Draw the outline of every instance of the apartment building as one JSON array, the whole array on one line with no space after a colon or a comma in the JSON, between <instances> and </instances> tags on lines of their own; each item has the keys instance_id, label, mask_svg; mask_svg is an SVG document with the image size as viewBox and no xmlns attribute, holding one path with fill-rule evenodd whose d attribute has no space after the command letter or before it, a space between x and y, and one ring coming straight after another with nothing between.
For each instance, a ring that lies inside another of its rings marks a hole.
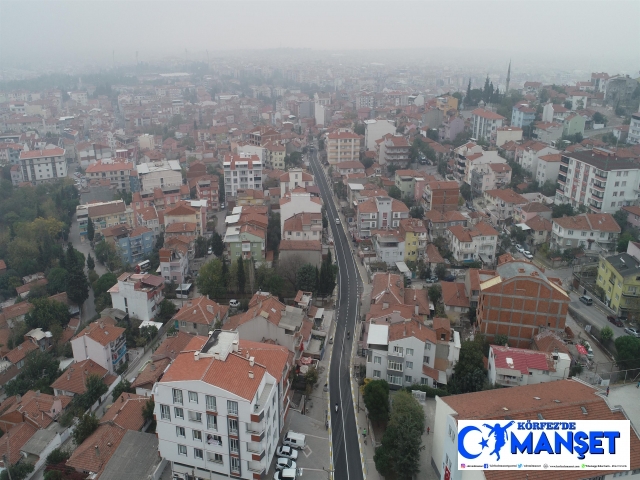
<instances>
[{"instance_id":1,"label":"apartment building","mask_svg":"<svg viewBox=\"0 0 640 480\"><path fill-rule=\"evenodd\" d=\"M119 191L131 192L131 183L130 179L131 173L134 169L133 163L110 158L96 161L90 164L86 167L85 174L90 184L103 184L107 180L112 188Z\"/></svg>"},{"instance_id":2,"label":"apartment building","mask_svg":"<svg viewBox=\"0 0 640 480\"><path fill-rule=\"evenodd\" d=\"M394 181L395 185L401 192L401 198L404 199L414 198L415 187L417 183L417 181L423 179L424 175L435 180L434 176L426 175L422 172L406 169L408 170L396 170L394 176Z\"/></svg>"},{"instance_id":3,"label":"apartment building","mask_svg":"<svg viewBox=\"0 0 640 480\"><path fill-rule=\"evenodd\" d=\"M514 223L524 223L537 216L541 216L550 221L552 218L552 209L544 203L538 202L530 202L528 203L514 206L514 211L513 215Z\"/></svg>"},{"instance_id":4,"label":"apartment building","mask_svg":"<svg viewBox=\"0 0 640 480\"><path fill-rule=\"evenodd\" d=\"M452 211L458 209L458 203L460 196L460 191L458 182L454 181L429 181L424 187L422 198L422 205L426 211L432 210L442 212Z\"/></svg>"},{"instance_id":5,"label":"apartment building","mask_svg":"<svg viewBox=\"0 0 640 480\"><path fill-rule=\"evenodd\" d=\"M176 330L193 335L207 335L212 331L221 326L226 321L230 307L221 305L205 296L201 296L187 301L172 319Z\"/></svg>"},{"instance_id":6,"label":"apartment building","mask_svg":"<svg viewBox=\"0 0 640 480\"><path fill-rule=\"evenodd\" d=\"M425 212L424 219L429 234L432 238L444 236L449 227L458 225L466 227L469 221L469 218L464 216L461 212L454 210L443 212L432 210Z\"/></svg>"},{"instance_id":7,"label":"apartment building","mask_svg":"<svg viewBox=\"0 0 640 480\"><path fill-rule=\"evenodd\" d=\"M559 153L559 151L541 142L535 141L528 141L516 147L515 160L536 179L537 176L539 157Z\"/></svg>"},{"instance_id":8,"label":"apartment building","mask_svg":"<svg viewBox=\"0 0 640 480\"><path fill-rule=\"evenodd\" d=\"M571 362L570 354L559 352L552 353L504 346L491 345L487 365L489 381L492 385L500 385L504 387L510 387L537 384L566 379L569 377Z\"/></svg>"},{"instance_id":9,"label":"apartment building","mask_svg":"<svg viewBox=\"0 0 640 480\"><path fill-rule=\"evenodd\" d=\"M503 188L511 183L512 169L507 163L490 163L489 164L479 165L471 171L471 188L473 197L483 197L486 190L494 190Z\"/></svg>"},{"instance_id":10,"label":"apartment building","mask_svg":"<svg viewBox=\"0 0 640 480\"><path fill-rule=\"evenodd\" d=\"M401 220L409 217L409 208L401 201L384 196L378 196L369 199L357 206L357 224L358 234L360 238L367 238L371 236L372 230L389 229L399 227Z\"/></svg>"},{"instance_id":11,"label":"apartment building","mask_svg":"<svg viewBox=\"0 0 640 480\"><path fill-rule=\"evenodd\" d=\"M562 152L555 202L557 204L569 203L575 207L582 205L587 206L592 213L614 213L624 206L634 205L640 196L638 189L640 182L640 166L633 161L616 157L615 153L607 150L595 148L591 150L576 152Z\"/></svg>"},{"instance_id":12,"label":"apartment building","mask_svg":"<svg viewBox=\"0 0 640 480\"><path fill-rule=\"evenodd\" d=\"M337 131L330 133L326 136L326 142L327 162L331 165L335 165L342 162L349 161L359 161L360 151L361 137L349 130L345 129L341 129Z\"/></svg>"},{"instance_id":13,"label":"apartment building","mask_svg":"<svg viewBox=\"0 0 640 480\"><path fill-rule=\"evenodd\" d=\"M479 145L469 141L468 143L459 147L454 150L454 155L455 161L453 173L458 179L463 181L470 185L472 181L472 174L475 169L480 168L484 165L493 164L508 164L504 158L500 157L497 151L486 151Z\"/></svg>"},{"instance_id":14,"label":"apartment building","mask_svg":"<svg viewBox=\"0 0 640 480\"><path fill-rule=\"evenodd\" d=\"M294 241L302 241L311 240L322 241L322 213L304 213L298 213L284 221L284 232L282 239Z\"/></svg>"},{"instance_id":15,"label":"apartment building","mask_svg":"<svg viewBox=\"0 0 640 480\"><path fill-rule=\"evenodd\" d=\"M126 225L122 224L102 229L101 233L106 241L116 246L116 250L121 256L124 263L130 265L134 265L138 263L153 252L155 241L155 235L152 229L143 226L137 227L132 229Z\"/></svg>"},{"instance_id":16,"label":"apartment building","mask_svg":"<svg viewBox=\"0 0 640 480\"><path fill-rule=\"evenodd\" d=\"M394 121L379 119L371 119L367 120L364 120L365 128L365 150L373 151L376 147L376 141L381 139L388 134L394 135L396 131L396 127Z\"/></svg>"},{"instance_id":17,"label":"apartment building","mask_svg":"<svg viewBox=\"0 0 640 480\"><path fill-rule=\"evenodd\" d=\"M135 226L134 219L133 209L125 204L124 200L115 200L110 202L94 203L86 205L81 205L77 207L77 220L80 226L81 234L85 234L89 217L92 221L94 226L95 233L101 233L102 229L113 226L123 224L129 227Z\"/></svg>"},{"instance_id":18,"label":"apartment building","mask_svg":"<svg viewBox=\"0 0 640 480\"><path fill-rule=\"evenodd\" d=\"M500 258L493 277L480 283L480 292L477 313L477 328L491 342L497 333L508 336L510 347L528 348L534 336L546 329L559 333L564 332L567 312L570 298L562 286L562 281L557 278L547 277L542 269L525 260L513 260L509 254Z\"/></svg>"},{"instance_id":19,"label":"apartment building","mask_svg":"<svg viewBox=\"0 0 640 480\"><path fill-rule=\"evenodd\" d=\"M164 211L164 223L166 232L170 230L170 226L174 224L188 224L195 225L195 235L204 236L206 229L207 208L206 200L190 200L180 202L175 206Z\"/></svg>"},{"instance_id":20,"label":"apartment building","mask_svg":"<svg viewBox=\"0 0 640 480\"><path fill-rule=\"evenodd\" d=\"M179 161L175 160L163 160L151 163L142 163L137 166L137 171L141 190L147 192L152 192L156 188L161 188L182 185L182 173Z\"/></svg>"},{"instance_id":21,"label":"apartment building","mask_svg":"<svg viewBox=\"0 0 640 480\"><path fill-rule=\"evenodd\" d=\"M562 251L567 249L582 248L587 252L614 252L616 248L621 229L611 214L582 214L571 217L562 217L553 219L553 223L550 242L550 249Z\"/></svg>"},{"instance_id":22,"label":"apartment building","mask_svg":"<svg viewBox=\"0 0 640 480\"><path fill-rule=\"evenodd\" d=\"M546 181L557 182L559 171L560 173L561 157L560 153L554 154L547 154L539 156L538 157L537 167L535 175L535 180L539 185L543 185Z\"/></svg>"},{"instance_id":23,"label":"apartment building","mask_svg":"<svg viewBox=\"0 0 640 480\"><path fill-rule=\"evenodd\" d=\"M40 150L20 151L20 163L23 181L32 183L34 185L51 182L67 176L67 165L65 157L65 150L57 147Z\"/></svg>"},{"instance_id":24,"label":"apartment building","mask_svg":"<svg viewBox=\"0 0 640 480\"><path fill-rule=\"evenodd\" d=\"M266 228L247 223L228 227L224 238L224 242L228 247L230 258L234 261L241 256L245 260L254 260L259 263L265 261L266 257Z\"/></svg>"},{"instance_id":25,"label":"apartment building","mask_svg":"<svg viewBox=\"0 0 640 480\"><path fill-rule=\"evenodd\" d=\"M482 108L478 108L472 111L471 122L471 128L472 138L479 140L482 140L491 144L495 144L497 136L497 129L503 126L503 123L506 119L502 116L494 112Z\"/></svg>"},{"instance_id":26,"label":"apartment building","mask_svg":"<svg viewBox=\"0 0 640 480\"><path fill-rule=\"evenodd\" d=\"M516 193L511 189L505 189L503 190L488 190L484 192L484 198L486 206L486 210L490 215L493 222L497 225L502 225L509 219L513 217L514 211L516 205L523 205L529 203L527 199Z\"/></svg>"},{"instance_id":27,"label":"apartment building","mask_svg":"<svg viewBox=\"0 0 640 480\"><path fill-rule=\"evenodd\" d=\"M263 146L266 151L266 164L269 168L273 169L277 169L284 170L286 166L285 165L286 148L285 146L275 142L266 142Z\"/></svg>"},{"instance_id":28,"label":"apartment building","mask_svg":"<svg viewBox=\"0 0 640 480\"><path fill-rule=\"evenodd\" d=\"M497 129L496 138L496 146L500 147L508 142L521 142L523 135L523 129L515 126L504 126Z\"/></svg>"},{"instance_id":29,"label":"apartment building","mask_svg":"<svg viewBox=\"0 0 640 480\"><path fill-rule=\"evenodd\" d=\"M549 145L553 145L562 137L563 131L563 124L561 123L549 121L550 122L536 122L535 127L533 133L534 138L541 142L545 143Z\"/></svg>"},{"instance_id":30,"label":"apartment building","mask_svg":"<svg viewBox=\"0 0 640 480\"><path fill-rule=\"evenodd\" d=\"M381 379L386 380L392 389L419 384L433 386L438 383L446 384L446 372L438 372L435 368L436 350L438 342L436 332L420 322L413 319L392 323L383 321L369 324L365 350L366 360L366 378ZM435 370L436 378L432 378ZM442 373L445 378L440 378Z\"/></svg>"},{"instance_id":31,"label":"apartment building","mask_svg":"<svg viewBox=\"0 0 640 480\"><path fill-rule=\"evenodd\" d=\"M283 198L287 192L295 190L297 188L305 188L315 185L313 175L305 171L301 168L293 168L279 177L280 194Z\"/></svg>"},{"instance_id":32,"label":"apartment building","mask_svg":"<svg viewBox=\"0 0 640 480\"><path fill-rule=\"evenodd\" d=\"M227 198L236 196L238 189L255 189L262 190L263 180L263 164L261 159L255 155L248 155L242 154L238 155L226 154L223 163L224 172L225 194Z\"/></svg>"},{"instance_id":33,"label":"apartment building","mask_svg":"<svg viewBox=\"0 0 640 480\"><path fill-rule=\"evenodd\" d=\"M159 276L148 274L137 274L126 272L118 277L118 283L108 290L111 296L113 307L121 310L132 316L144 321L152 320L158 312L159 306L163 299L164 279Z\"/></svg>"},{"instance_id":34,"label":"apartment building","mask_svg":"<svg viewBox=\"0 0 640 480\"><path fill-rule=\"evenodd\" d=\"M225 476L244 479L251 479L266 474L274 455L284 423L289 400L289 353L284 347L240 340L238 333L216 330L208 336L196 336L174 360L154 389L155 413L159 454L170 462L174 478L185 480L193 478L194 472L206 478Z\"/></svg>"},{"instance_id":35,"label":"apartment building","mask_svg":"<svg viewBox=\"0 0 640 480\"><path fill-rule=\"evenodd\" d=\"M382 231L371 231L371 237L373 250L376 254L376 258L378 261L386 263L390 267L395 266L397 262L401 262L404 260L405 244L405 240L403 235L401 235L399 230L386 230Z\"/></svg>"},{"instance_id":36,"label":"apartment building","mask_svg":"<svg viewBox=\"0 0 640 480\"><path fill-rule=\"evenodd\" d=\"M313 196L308 192L296 191L291 191L279 200L280 210L281 234L282 238L285 238L284 227L286 221L290 218L297 214L303 213L312 214L321 214L322 210L322 201L320 198Z\"/></svg>"},{"instance_id":37,"label":"apartment building","mask_svg":"<svg viewBox=\"0 0 640 480\"><path fill-rule=\"evenodd\" d=\"M382 140L379 145L379 150L378 163L383 166L387 165L400 166L405 166L409 164L409 156L410 144L405 136L396 134L392 135L388 134Z\"/></svg>"},{"instance_id":38,"label":"apartment building","mask_svg":"<svg viewBox=\"0 0 640 480\"><path fill-rule=\"evenodd\" d=\"M160 272L166 283L172 283L180 285L186 282L187 275L189 274L189 255L188 246L182 243L178 243L167 247L159 249L159 264Z\"/></svg>"},{"instance_id":39,"label":"apartment building","mask_svg":"<svg viewBox=\"0 0 640 480\"><path fill-rule=\"evenodd\" d=\"M640 296L640 260L637 255L630 254L631 248L626 252L605 257L601 256L598 268L596 283L604 292L604 303L621 317L626 318L638 309Z\"/></svg>"},{"instance_id":40,"label":"apartment building","mask_svg":"<svg viewBox=\"0 0 640 480\"><path fill-rule=\"evenodd\" d=\"M635 145L640 144L640 111L632 114L629 126L627 141L629 144L633 144Z\"/></svg>"},{"instance_id":41,"label":"apartment building","mask_svg":"<svg viewBox=\"0 0 640 480\"><path fill-rule=\"evenodd\" d=\"M412 218L400 219L399 235L404 239L404 261L415 261L424 256L427 243L427 229L423 220Z\"/></svg>"},{"instance_id":42,"label":"apartment building","mask_svg":"<svg viewBox=\"0 0 640 480\"><path fill-rule=\"evenodd\" d=\"M527 127L532 124L535 119L536 113L536 109L531 107L527 104L522 102L512 107L512 114L511 125L515 127L522 128Z\"/></svg>"},{"instance_id":43,"label":"apartment building","mask_svg":"<svg viewBox=\"0 0 640 480\"><path fill-rule=\"evenodd\" d=\"M365 170L364 165L359 161L355 161L351 162L343 162L336 164L335 169L341 176L356 174L364 174Z\"/></svg>"},{"instance_id":44,"label":"apartment building","mask_svg":"<svg viewBox=\"0 0 640 480\"><path fill-rule=\"evenodd\" d=\"M459 225L448 227L446 237L449 243L449 248L452 252L455 259L459 262L467 262L480 261L484 264L491 264L495 263L495 256L497 248L498 233L492 226L485 222L481 221L473 226L465 227Z\"/></svg>"},{"instance_id":45,"label":"apartment building","mask_svg":"<svg viewBox=\"0 0 640 480\"><path fill-rule=\"evenodd\" d=\"M207 202L208 212L217 212L219 209L219 180L217 176L211 176L207 175L206 177L199 178L195 181L196 195L199 200L204 200Z\"/></svg>"},{"instance_id":46,"label":"apartment building","mask_svg":"<svg viewBox=\"0 0 640 480\"><path fill-rule=\"evenodd\" d=\"M110 319L99 319L86 327L71 340L74 361L78 363L89 359L107 370L110 374L115 375L117 370L126 360L126 342L125 329L114 325Z\"/></svg>"}]
</instances>

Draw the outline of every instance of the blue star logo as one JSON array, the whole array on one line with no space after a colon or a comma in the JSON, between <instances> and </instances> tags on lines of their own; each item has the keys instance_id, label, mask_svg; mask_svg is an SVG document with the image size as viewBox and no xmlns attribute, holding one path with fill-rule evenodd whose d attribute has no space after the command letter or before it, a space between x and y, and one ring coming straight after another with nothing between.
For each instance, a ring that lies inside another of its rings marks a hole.
<instances>
[{"instance_id":1,"label":"blue star logo","mask_svg":"<svg viewBox=\"0 0 640 480\"><path fill-rule=\"evenodd\" d=\"M485 449L483 448L488 447L488 439L484 439L484 437L480 443L481 447L482 445L482 449Z\"/></svg>"}]
</instances>

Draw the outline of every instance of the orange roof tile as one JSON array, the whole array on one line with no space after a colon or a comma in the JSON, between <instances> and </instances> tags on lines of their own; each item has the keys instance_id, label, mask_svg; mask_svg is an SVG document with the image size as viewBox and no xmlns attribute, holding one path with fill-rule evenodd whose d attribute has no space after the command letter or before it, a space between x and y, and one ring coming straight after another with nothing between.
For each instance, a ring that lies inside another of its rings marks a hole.
<instances>
[{"instance_id":1,"label":"orange roof tile","mask_svg":"<svg viewBox=\"0 0 640 480\"><path fill-rule=\"evenodd\" d=\"M145 396L131 393L122 393L119 398L115 401L100 420L101 424L111 422L127 430L139 431L143 426L145 421L142 415L142 411L149 398Z\"/></svg>"},{"instance_id":2,"label":"orange roof tile","mask_svg":"<svg viewBox=\"0 0 640 480\"><path fill-rule=\"evenodd\" d=\"M213 326L215 323L216 319L223 320L228 312L229 307L220 305L216 302L203 296L190 300L174 315L173 320L174 320Z\"/></svg>"},{"instance_id":3,"label":"orange roof tile","mask_svg":"<svg viewBox=\"0 0 640 480\"><path fill-rule=\"evenodd\" d=\"M70 457L65 464L77 470L91 472L100 474L106 466L111 457L118 447L127 430L113 423L104 423L95 431L80 445L74 451Z\"/></svg>"},{"instance_id":4,"label":"orange roof tile","mask_svg":"<svg viewBox=\"0 0 640 480\"><path fill-rule=\"evenodd\" d=\"M87 325L81 332L77 334L76 339L86 335L93 340L103 346L105 346L114 341L124 334L125 329L114 325L110 325L102 319Z\"/></svg>"}]
</instances>

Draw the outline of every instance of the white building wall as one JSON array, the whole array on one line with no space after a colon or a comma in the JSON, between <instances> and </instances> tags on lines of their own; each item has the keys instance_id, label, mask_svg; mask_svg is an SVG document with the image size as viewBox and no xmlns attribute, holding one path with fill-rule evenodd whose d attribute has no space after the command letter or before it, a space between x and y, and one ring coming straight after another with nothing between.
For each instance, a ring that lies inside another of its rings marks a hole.
<instances>
[{"instance_id":1,"label":"white building wall","mask_svg":"<svg viewBox=\"0 0 640 480\"><path fill-rule=\"evenodd\" d=\"M538 164L536 174L536 181L541 184L550 179L552 182L556 182L558 177L559 169L561 162L548 162L544 160L538 159Z\"/></svg>"},{"instance_id":2,"label":"white building wall","mask_svg":"<svg viewBox=\"0 0 640 480\"><path fill-rule=\"evenodd\" d=\"M299 213L321 213L322 205L311 200L311 195L307 193L291 193L291 201L285 203L280 206L281 234L282 236L284 232L284 222L288 219Z\"/></svg>"},{"instance_id":3,"label":"white building wall","mask_svg":"<svg viewBox=\"0 0 640 480\"><path fill-rule=\"evenodd\" d=\"M365 120L365 149L373 151L376 147L376 140L379 140L388 134L396 134L396 127L394 123L388 120Z\"/></svg>"},{"instance_id":4,"label":"white building wall","mask_svg":"<svg viewBox=\"0 0 640 480\"><path fill-rule=\"evenodd\" d=\"M172 186L178 186L182 185L182 175L181 171L176 171L168 169L167 170L150 172L140 176L141 189L145 191L151 191L157 188Z\"/></svg>"},{"instance_id":5,"label":"white building wall","mask_svg":"<svg viewBox=\"0 0 640 480\"><path fill-rule=\"evenodd\" d=\"M85 335L79 337L72 340L71 342L74 360L77 363L90 359L107 370L110 374L115 374L113 367L111 356L110 344L104 346Z\"/></svg>"},{"instance_id":6,"label":"white building wall","mask_svg":"<svg viewBox=\"0 0 640 480\"><path fill-rule=\"evenodd\" d=\"M135 317L143 321L152 320L155 316L155 308L156 302L160 302L163 298L157 299L154 297L147 299L147 292L134 290L133 284L126 282L118 282L119 288L119 292L115 293L111 293L113 308L117 308L130 314L130 316Z\"/></svg>"}]
</instances>

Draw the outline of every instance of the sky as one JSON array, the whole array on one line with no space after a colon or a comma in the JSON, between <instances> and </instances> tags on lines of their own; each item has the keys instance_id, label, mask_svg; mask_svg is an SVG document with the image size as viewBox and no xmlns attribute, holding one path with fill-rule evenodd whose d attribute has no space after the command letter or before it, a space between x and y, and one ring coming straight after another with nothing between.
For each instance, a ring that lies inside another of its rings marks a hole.
<instances>
[{"instance_id":1,"label":"sky","mask_svg":"<svg viewBox=\"0 0 640 480\"><path fill-rule=\"evenodd\" d=\"M51 0L0 0L0 62L7 64L26 58L67 61L72 58L91 58L97 63L111 63L113 53L121 63L134 63L137 50L141 61L172 55L190 55L192 59L206 59L206 49L212 54L220 51L293 47L335 51L355 50L422 49L433 51L457 52L463 62L468 56L478 56L488 51L528 60L532 58L583 59L589 63L588 68L596 68L598 60L621 60L640 68L640 1L610 0L589 1L559 0L551 2L532 0L488 1L483 0L467 1L339 1L335 0L253 1L130 0L126 1L91 0L75 1Z\"/></svg>"}]
</instances>

